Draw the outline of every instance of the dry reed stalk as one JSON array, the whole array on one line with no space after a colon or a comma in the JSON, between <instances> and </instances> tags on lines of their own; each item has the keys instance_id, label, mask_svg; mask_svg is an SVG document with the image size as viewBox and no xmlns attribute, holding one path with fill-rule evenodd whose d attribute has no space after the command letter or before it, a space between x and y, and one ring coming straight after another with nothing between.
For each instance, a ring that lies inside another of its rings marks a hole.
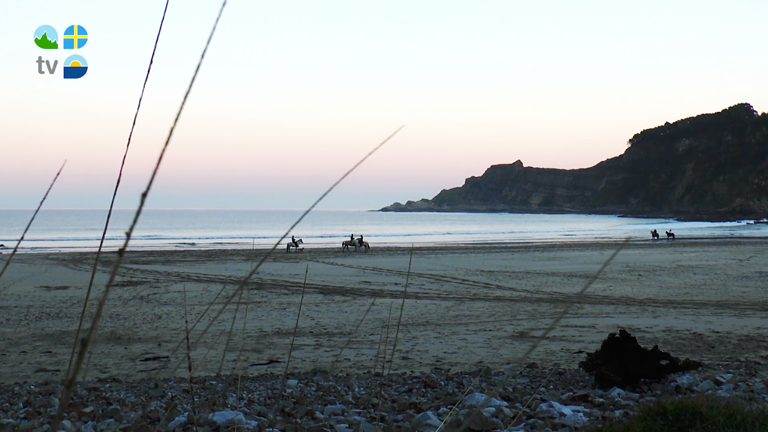
<instances>
[{"instance_id":1,"label":"dry reed stalk","mask_svg":"<svg viewBox=\"0 0 768 432\"><path fill-rule=\"evenodd\" d=\"M307 263L302 289L299 307L295 324L290 345L289 351L283 376L283 392L285 389L286 383L289 366L292 355L295 340L300 319L303 302L305 294L306 283L308 274L308 265Z\"/></svg>"},{"instance_id":2,"label":"dry reed stalk","mask_svg":"<svg viewBox=\"0 0 768 432\"><path fill-rule=\"evenodd\" d=\"M236 401L235 409L239 410L239 399L241 387L242 374L241 363L242 353L244 349L245 337L246 332L250 297L250 290L246 290L245 311L243 321L243 325L240 344L235 364L233 367L232 374L237 373L238 375L237 389L235 395L235 403ZM239 308L239 304L242 298L242 292L238 300L238 306L235 312L235 317L237 314L237 309ZM255 250L255 237L252 240L252 251ZM235 423L235 432L237 432L239 424ZM251 261L250 268L252 271L253 267L253 261ZM229 344L229 337L231 337L231 329L230 331L230 336L228 336L227 345ZM234 326L234 317L232 323Z\"/></svg>"},{"instance_id":3,"label":"dry reed stalk","mask_svg":"<svg viewBox=\"0 0 768 432\"><path fill-rule=\"evenodd\" d=\"M63 388L54 423L55 428L59 427L63 413L68 407L71 394L75 387L77 378L90 345L98 328L111 287L114 282L134 230L140 217L148 196L158 172L166 151L197 76L227 1L224 0L200 58L165 142L163 146L146 188L141 195L139 205L136 211L132 222L127 232L124 244L117 252L117 257L96 310L90 329L83 341L82 348L78 353L77 358Z\"/></svg>"},{"instance_id":4,"label":"dry reed stalk","mask_svg":"<svg viewBox=\"0 0 768 432\"><path fill-rule=\"evenodd\" d=\"M383 356L382 366L381 371L381 373L383 376L386 365L387 351L389 332L393 302L390 302L389 314L386 327L386 334L384 343Z\"/></svg>"},{"instance_id":5,"label":"dry reed stalk","mask_svg":"<svg viewBox=\"0 0 768 432\"><path fill-rule=\"evenodd\" d=\"M195 397L193 383L194 378L189 338L188 307L187 309L186 287L183 284L183 302L184 312L185 334L189 380L189 388L191 400L191 406L193 417L193 426L196 431L196 418L197 414L195 404Z\"/></svg>"},{"instance_id":6,"label":"dry reed stalk","mask_svg":"<svg viewBox=\"0 0 768 432\"><path fill-rule=\"evenodd\" d=\"M222 288L208 305L201 315L195 321L190 329L190 332L196 328L197 324L201 321L203 317L213 305L226 288L226 285L223 285ZM169 356L170 358L174 358L173 357L184 342L184 339L183 339L177 343L177 344L171 352ZM216 340L222 335L220 333Z\"/></svg>"},{"instance_id":7,"label":"dry reed stalk","mask_svg":"<svg viewBox=\"0 0 768 432\"><path fill-rule=\"evenodd\" d=\"M566 306L555 318L548 328L537 338L529 349L519 360L520 364L524 363L531 354L538 348L540 341L547 337L559 324L562 319L569 311L574 304L578 304L580 298L592 285L599 277L602 273L628 243L630 239L626 238L600 268L573 297L572 302L566 302ZM476 386L483 373L489 368L488 364L492 362L498 354L504 345L505 339L498 343L497 348L489 360L472 383L463 394L461 399L454 405L446 417L437 428L435 432L439 432L448 421L469 392Z\"/></svg>"},{"instance_id":8,"label":"dry reed stalk","mask_svg":"<svg viewBox=\"0 0 768 432\"><path fill-rule=\"evenodd\" d=\"M237 372L238 374L238 379L237 394L236 396L238 405L239 407L239 397L241 385L242 372L241 365L241 361L242 355L244 348L245 338L247 327L247 322L250 298L250 290L246 290L246 302L245 300L246 307L243 322L243 327L242 331L240 347L238 353L235 365L233 369L233 374ZM256 250L255 249L255 238L252 239L252 251ZM251 262L251 271L253 267L253 262Z\"/></svg>"},{"instance_id":9,"label":"dry reed stalk","mask_svg":"<svg viewBox=\"0 0 768 432\"><path fill-rule=\"evenodd\" d=\"M67 161L65 160L52 181L49 186L35 211L29 221L16 245L13 250L11 254L5 262L3 267L0 271L0 279L2 277L18 250L19 246L24 239L27 233L48 195L63 169ZM0 292L2 292L1 288Z\"/></svg>"},{"instance_id":10,"label":"dry reed stalk","mask_svg":"<svg viewBox=\"0 0 768 432\"><path fill-rule=\"evenodd\" d=\"M217 375L221 375L222 370L225 359L235 324L240 305L242 301L243 291L240 291L240 293L233 316L227 337L225 343L224 349L222 355Z\"/></svg>"},{"instance_id":11,"label":"dry reed stalk","mask_svg":"<svg viewBox=\"0 0 768 432\"><path fill-rule=\"evenodd\" d=\"M258 263L245 277L238 287L236 292L227 299L214 317L203 330L193 344L193 350L212 325L229 305L232 301L239 291L243 290L250 279L261 267L274 252L280 244L301 221L331 192L345 179L370 157L388 142L392 138L403 129L405 125L402 125L368 153L346 172L321 195L289 228L281 237L264 255ZM172 376L181 364L178 362L175 367L170 371Z\"/></svg>"},{"instance_id":12,"label":"dry reed stalk","mask_svg":"<svg viewBox=\"0 0 768 432\"><path fill-rule=\"evenodd\" d=\"M243 322L243 326L240 346L235 364L233 368L233 375L236 371L238 375L238 379L236 395L236 410L239 406L239 398L241 389L242 373L241 363L242 353L244 349L245 337L247 327L247 323L250 295L250 290L246 290L246 307ZM252 240L252 251L255 250L255 237ZM239 424L235 423L235 432L237 432ZM253 261L251 261L251 271L253 268ZM305 276L305 283L306 281L306 274Z\"/></svg>"},{"instance_id":13,"label":"dry reed stalk","mask_svg":"<svg viewBox=\"0 0 768 432\"><path fill-rule=\"evenodd\" d=\"M163 13L147 71L129 134L126 146L108 211L107 216L93 266L77 329L71 352L66 374L65 377L69 376L77 345L85 315L98 267L103 246L108 229L117 193L120 185L124 167L138 115L152 66L167 10L169 0L166 0L165 8Z\"/></svg>"},{"instance_id":14,"label":"dry reed stalk","mask_svg":"<svg viewBox=\"0 0 768 432\"><path fill-rule=\"evenodd\" d=\"M245 337L247 326L247 320L248 316L250 293L249 289L246 293L246 306L243 321L243 326L240 346L237 357L235 365L233 369L233 375L236 371L238 374L238 381L236 397L236 403L239 408L239 400L241 385L242 374L241 361L242 353L244 349ZM235 429L237 431L237 423Z\"/></svg>"},{"instance_id":15,"label":"dry reed stalk","mask_svg":"<svg viewBox=\"0 0 768 432\"><path fill-rule=\"evenodd\" d=\"M247 329L247 322L249 307L250 295L250 291L246 291L245 306L245 311L243 319L243 327L241 333L241 339L235 366L233 367L232 374L236 373L239 369L243 350L244 350L245 336Z\"/></svg>"},{"instance_id":16,"label":"dry reed stalk","mask_svg":"<svg viewBox=\"0 0 768 432\"><path fill-rule=\"evenodd\" d=\"M555 365L553 368L540 385L536 387L536 391L532 394L524 406L520 410L513 420L511 424L514 425L520 417L520 416L533 400L538 393L542 387L546 385L552 375L559 369L559 365Z\"/></svg>"},{"instance_id":17,"label":"dry reed stalk","mask_svg":"<svg viewBox=\"0 0 768 432\"><path fill-rule=\"evenodd\" d=\"M380 337L376 353L374 357L374 364L372 370L374 372L375 372L378 366L378 359L380 352L384 334L384 327L382 326L380 330Z\"/></svg>"},{"instance_id":18,"label":"dry reed stalk","mask_svg":"<svg viewBox=\"0 0 768 432\"><path fill-rule=\"evenodd\" d=\"M337 363L343 352L348 346L353 338L357 333L361 325L374 305L377 298L374 298L372 302L367 309L361 318L358 322L354 330L352 331L344 345L342 347L337 355L329 366L329 373L333 373L334 368Z\"/></svg>"},{"instance_id":19,"label":"dry reed stalk","mask_svg":"<svg viewBox=\"0 0 768 432\"><path fill-rule=\"evenodd\" d=\"M388 370L388 375L391 371L392 365L394 361L395 352L398 339L399 332L404 309L411 270L412 261L413 253L413 243L410 252L409 263L403 295L402 302L399 315L395 337L393 342L392 353L390 357L390 362ZM386 357L386 351L385 354Z\"/></svg>"},{"instance_id":20,"label":"dry reed stalk","mask_svg":"<svg viewBox=\"0 0 768 432\"><path fill-rule=\"evenodd\" d=\"M89 371L89 365L90 367L93 351L93 349L91 349L90 353L89 351L88 357L85 364L82 376L82 379L84 382L87 381L87 375ZM93 347L95 344L95 337L94 340L90 347Z\"/></svg>"},{"instance_id":21,"label":"dry reed stalk","mask_svg":"<svg viewBox=\"0 0 768 432\"><path fill-rule=\"evenodd\" d=\"M213 348L217 343L218 341L225 332L220 332L214 340L213 342L206 352L206 354L201 358L199 363L202 364L207 357L209 355Z\"/></svg>"}]
</instances>

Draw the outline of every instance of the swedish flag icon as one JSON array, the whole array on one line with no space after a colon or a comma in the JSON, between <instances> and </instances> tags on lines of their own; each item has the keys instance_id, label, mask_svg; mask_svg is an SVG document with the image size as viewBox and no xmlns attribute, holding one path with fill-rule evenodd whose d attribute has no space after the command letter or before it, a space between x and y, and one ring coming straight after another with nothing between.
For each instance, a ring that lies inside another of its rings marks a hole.
<instances>
[{"instance_id":1,"label":"swedish flag icon","mask_svg":"<svg viewBox=\"0 0 768 432\"><path fill-rule=\"evenodd\" d=\"M88 40L88 34L86 30L83 26L77 25L70 25L65 31L63 37L63 49L80 49L84 47Z\"/></svg>"}]
</instances>

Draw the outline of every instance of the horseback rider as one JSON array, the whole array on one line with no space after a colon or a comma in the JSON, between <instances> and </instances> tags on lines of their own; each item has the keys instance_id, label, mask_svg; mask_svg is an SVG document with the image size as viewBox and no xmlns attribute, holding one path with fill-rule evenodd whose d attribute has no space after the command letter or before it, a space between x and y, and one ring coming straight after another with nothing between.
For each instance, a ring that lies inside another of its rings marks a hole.
<instances>
[{"instance_id":1,"label":"horseback rider","mask_svg":"<svg viewBox=\"0 0 768 432\"><path fill-rule=\"evenodd\" d=\"M363 242L363 235L361 234L358 240L358 243L360 247L362 247L364 243Z\"/></svg>"},{"instance_id":2,"label":"horseback rider","mask_svg":"<svg viewBox=\"0 0 768 432\"><path fill-rule=\"evenodd\" d=\"M297 247L298 249L298 245L299 246L294 236L292 234L291 241L296 249Z\"/></svg>"},{"instance_id":3,"label":"horseback rider","mask_svg":"<svg viewBox=\"0 0 768 432\"><path fill-rule=\"evenodd\" d=\"M354 241L354 234L351 234L350 237L350 242L353 243L354 243L355 239Z\"/></svg>"}]
</instances>

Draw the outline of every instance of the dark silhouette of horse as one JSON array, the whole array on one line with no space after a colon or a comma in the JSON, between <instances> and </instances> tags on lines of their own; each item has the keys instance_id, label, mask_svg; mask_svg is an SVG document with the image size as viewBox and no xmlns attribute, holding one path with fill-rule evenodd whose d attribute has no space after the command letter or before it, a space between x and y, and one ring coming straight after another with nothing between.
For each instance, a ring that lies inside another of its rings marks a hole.
<instances>
[{"instance_id":1,"label":"dark silhouette of horse","mask_svg":"<svg viewBox=\"0 0 768 432\"><path fill-rule=\"evenodd\" d=\"M357 253L358 248L363 248L366 253L370 250L370 246L368 242L364 241L360 244L360 238L352 240L346 240L342 242L342 251L346 251L349 252L349 247L354 247Z\"/></svg>"},{"instance_id":2,"label":"dark silhouette of horse","mask_svg":"<svg viewBox=\"0 0 768 432\"><path fill-rule=\"evenodd\" d=\"M286 251L289 252L291 251L291 247L292 249L293 247L295 252L302 252L304 248L298 245L303 244L303 240L301 239L296 239L295 243L289 240L286 247Z\"/></svg>"},{"instance_id":3,"label":"dark silhouette of horse","mask_svg":"<svg viewBox=\"0 0 768 432\"><path fill-rule=\"evenodd\" d=\"M656 229L655 229L651 231L652 239L655 240L659 239L660 238L659 234Z\"/></svg>"},{"instance_id":4,"label":"dark silhouette of horse","mask_svg":"<svg viewBox=\"0 0 768 432\"><path fill-rule=\"evenodd\" d=\"M668 241L670 239L675 239L675 235L670 229L669 231L665 231Z\"/></svg>"}]
</instances>

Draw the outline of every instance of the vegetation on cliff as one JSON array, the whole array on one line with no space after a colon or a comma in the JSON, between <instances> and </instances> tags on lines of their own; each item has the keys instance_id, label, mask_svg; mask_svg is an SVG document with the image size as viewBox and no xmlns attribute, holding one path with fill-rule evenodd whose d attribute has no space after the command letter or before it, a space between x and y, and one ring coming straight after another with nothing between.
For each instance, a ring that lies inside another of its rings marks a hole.
<instances>
[{"instance_id":1,"label":"vegetation on cliff","mask_svg":"<svg viewBox=\"0 0 768 432\"><path fill-rule=\"evenodd\" d=\"M380 210L385 211L451 211L618 214L629 216L672 217L687 220L732 220L765 218L768 214L768 113L760 115L747 103L734 106L717 113L700 115L642 131L629 139L627 150L621 155L584 169L568 170L524 167L521 161L510 164L490 166L481 177L469 177L463 186L442 191L431 200L410 201L405 204L396 203Z\"/></svg>"}]
</instances>

